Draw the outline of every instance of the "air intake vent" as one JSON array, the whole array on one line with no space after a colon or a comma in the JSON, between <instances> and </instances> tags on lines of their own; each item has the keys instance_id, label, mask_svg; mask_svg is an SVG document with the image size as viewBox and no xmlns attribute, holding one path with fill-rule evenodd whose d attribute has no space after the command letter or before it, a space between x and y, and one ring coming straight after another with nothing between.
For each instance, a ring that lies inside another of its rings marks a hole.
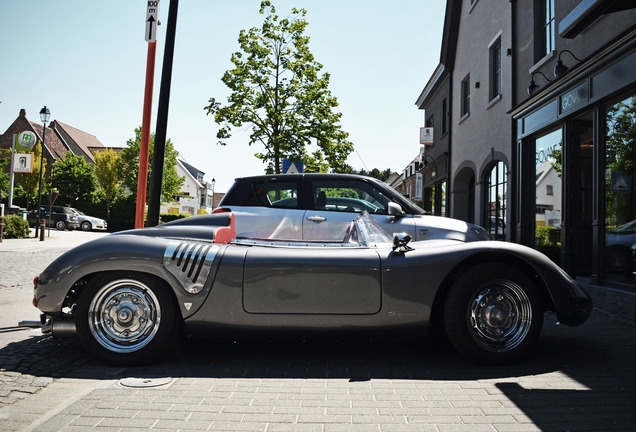
<instances>
[{"instance_id":1,"label":"air intake vent","mask_svg":"<svg viewBox=\"0 0 636 432\"><path fill-rule=\"evenodd\" d=\"M187 292L194 294L199 293L202 289L208 277L216 255L221 246L213 244L192 242L184 242L169 243L165 250L163 263L165 268L177 278Z\"/></svg>"}]
</instances>

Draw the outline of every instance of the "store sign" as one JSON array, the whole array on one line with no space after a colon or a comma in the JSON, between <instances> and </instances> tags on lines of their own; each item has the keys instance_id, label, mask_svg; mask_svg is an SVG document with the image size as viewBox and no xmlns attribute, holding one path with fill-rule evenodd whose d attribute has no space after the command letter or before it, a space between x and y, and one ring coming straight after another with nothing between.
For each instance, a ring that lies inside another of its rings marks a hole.
<instances>
[{"instance_id":1,"label":"store sign","mask_svg":"<svg viewBox=\"0 0 636 432\"><path fill-rule=\"evenodd\" d=\"M421 127L420 130L420 144L423 145L430 145L434 144L433 135L434 128L432 127Z\"/></svg>"},{"instance_id":2,"label":"store sign","mask_svg":"<svg viewBox=\"0 0 636 432\"><path fill-rule=\"evenodd\" d=\"M587 82L582 84L574 89L564 94L559 97L559 102L560 110L561 114L574 110L587 104L589 94Z\"/></svg>"},{"instance_id":3,"label":"store sign","mask_svg":"<svg viewBox=\"0 0 636 432\"><path fill-rule=\"evenodd\" d=\"M33 173L33 154L29 153L15 153L13 157L13 173Z\"/></svg>"},{"instance_id":4,"label":"store sign","mask_svg":"<svg viewBox=\"0 0 636 432\"><path fill-rule=\"evenodd\" d=\"M422 199L423 197L423 177L422 173L418 173L416 174L415 193L415 199Z\"/></svg>"}]
</instances>

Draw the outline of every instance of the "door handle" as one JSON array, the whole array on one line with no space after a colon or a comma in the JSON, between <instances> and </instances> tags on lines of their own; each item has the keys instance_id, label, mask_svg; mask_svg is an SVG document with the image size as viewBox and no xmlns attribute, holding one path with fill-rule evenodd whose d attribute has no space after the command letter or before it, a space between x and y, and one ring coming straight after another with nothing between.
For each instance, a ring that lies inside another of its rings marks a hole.
<instances>
[{"instance_id":1,"label":"door handle","mask_svg":"<svg viewBox=\"0 0 636 432\"><path fill-rule=\"evenodd\" d=\"M315 215L317 216L313 216L307 217L308 222L309 221L318 222L323 222L327 220L327 219L321 216Z\"/></svg>"}]
</instances>

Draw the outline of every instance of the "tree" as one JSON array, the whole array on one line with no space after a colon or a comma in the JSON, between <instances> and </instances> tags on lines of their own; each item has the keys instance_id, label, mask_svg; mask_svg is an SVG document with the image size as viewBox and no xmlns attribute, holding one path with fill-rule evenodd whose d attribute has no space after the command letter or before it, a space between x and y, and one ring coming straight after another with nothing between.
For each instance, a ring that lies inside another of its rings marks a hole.
<instances>
[{"instance_id":1,"label":"tree","mask_svg":"<svg viewBox=\"0 0 636 432\"><path fill-rule=\"evenodd\" d=\"M367 172L366 170L362 169L359 171L357 171L350 166L348 164L345 169L340 172L350 174L357 174L372 177L380 180L385 181L395 173L389 168L385 169L386 170L381 171L377 168L373 168L372 170Z\"/></svg>"},{"instance_id":2,"label":"tree","mask_svg":"<svg viewBox=\"0 0 636 432\"><path fill-rule=\"evenodd\" d=\"M123 183L129 190L135 193L137 191L139 167L139 157L141 142L141 129L140 127L135 130L135 138L127 141L128 147L122 150L121 154L121 158L123 170ZM179 153L175 150L172 141L168 139L165 147L164 168L162 180L162 193L161 198L164 203L172 200L174 195L178 193L184 182L184 178L178 176L176 169L177 159ZM149 142L149 154L153 155L154 147L155 134L151 132ZM152 168L152 155L149 159L148 176L146 188L148 188L151 176Z\"/></svg>"},{"instance_id":3,"label":"tree","mask_svg":"<svg viewBox=\"0 0 636 432\"><path fill-rule=\"evenodd\" d=\"M59 195L56 203L71 206L75 206L78 201L88 200L93 193L97 184L97 180L95 176L93 165L89 163L82 157L68 152L64 159L58 159L53 165L53 172L49 180L50 187L57 188Z\"/></svg>"},{"instance_id":4,"label":"tree","mask_svg":"<svg viewBox=\"0 0 636 432\"><path fill-rule=\"evenodd\" d=\"M110 213L111 205L120 189L122 182L122 162L121 157L113 150L108 148L95 153L95 174L100 187L103 191L106 203L107 219L110 219Z\"/></svg>"},{"instance_id":5,"label":"tree","mask_svg":"<svg viewBox=\"0 0 636 432\"><path fill-rule=\"evenodd\" d=\"M0 149L0 201L9 196L9 169L6 167L9 167L11 162L11 149Z\"/></svg>"},{"instance_id":6,"label":"tree","mask_svg":"<svg viewBox=\"0 0 636 432\"><path fill-rule=\"evenodd\" d=\"M347 140L348 134L341 130L339 123L342 114L332 111L339 104L328 88L330 77L328 73L321 74L322 65L315 60L308 47L310 37L303 35L308 23L305 19L306 10L293 8L291 17L280 19L270 1L262 1L259 12L266 15L262 27L241 31L238 39L241 51L235 53L230 57L234 67L223 75L222 80L232 93L224 107L212 97L206 109L208 115L214 115L215 122L222 125L217 134L219 144L225 145L232 129L251 125L251 134L249 144L260 143L264 146L264 151L254 155L268 164L267 171L277 173L281 172L281 159L287 158L295 162L303 161L308 171L340 170L344 167L347 156L353 149L353 144Z\"/></svg>"}]
</instances>

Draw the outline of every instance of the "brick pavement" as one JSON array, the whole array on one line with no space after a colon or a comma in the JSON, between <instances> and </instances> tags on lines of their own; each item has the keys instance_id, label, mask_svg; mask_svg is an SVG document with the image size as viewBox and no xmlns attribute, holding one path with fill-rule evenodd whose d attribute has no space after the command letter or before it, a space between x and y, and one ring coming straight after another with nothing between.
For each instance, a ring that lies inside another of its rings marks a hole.
<instances>
[{"instance_id":1,"label":"brick pavement","mask_svg":"<svg viewBox=\"0 0 636 432\"><path fill-rule=\"evenodd\" d=\"M137 431L141 430L280 431L377 431L451 431L589 431L610 430L633 431L636 424L636 375L633 367L636 350L635 295L591 286L596 307L590 320L581 327L558 326L549 314L536 353L521 364L497 368L477 366L463 360L442 340L374 341L234 342L189 340L162 363L141 368L112 368L90 359L73 340L58 341L26 329L0 335L0 431Z\"/></svg>"}]
</instances>

